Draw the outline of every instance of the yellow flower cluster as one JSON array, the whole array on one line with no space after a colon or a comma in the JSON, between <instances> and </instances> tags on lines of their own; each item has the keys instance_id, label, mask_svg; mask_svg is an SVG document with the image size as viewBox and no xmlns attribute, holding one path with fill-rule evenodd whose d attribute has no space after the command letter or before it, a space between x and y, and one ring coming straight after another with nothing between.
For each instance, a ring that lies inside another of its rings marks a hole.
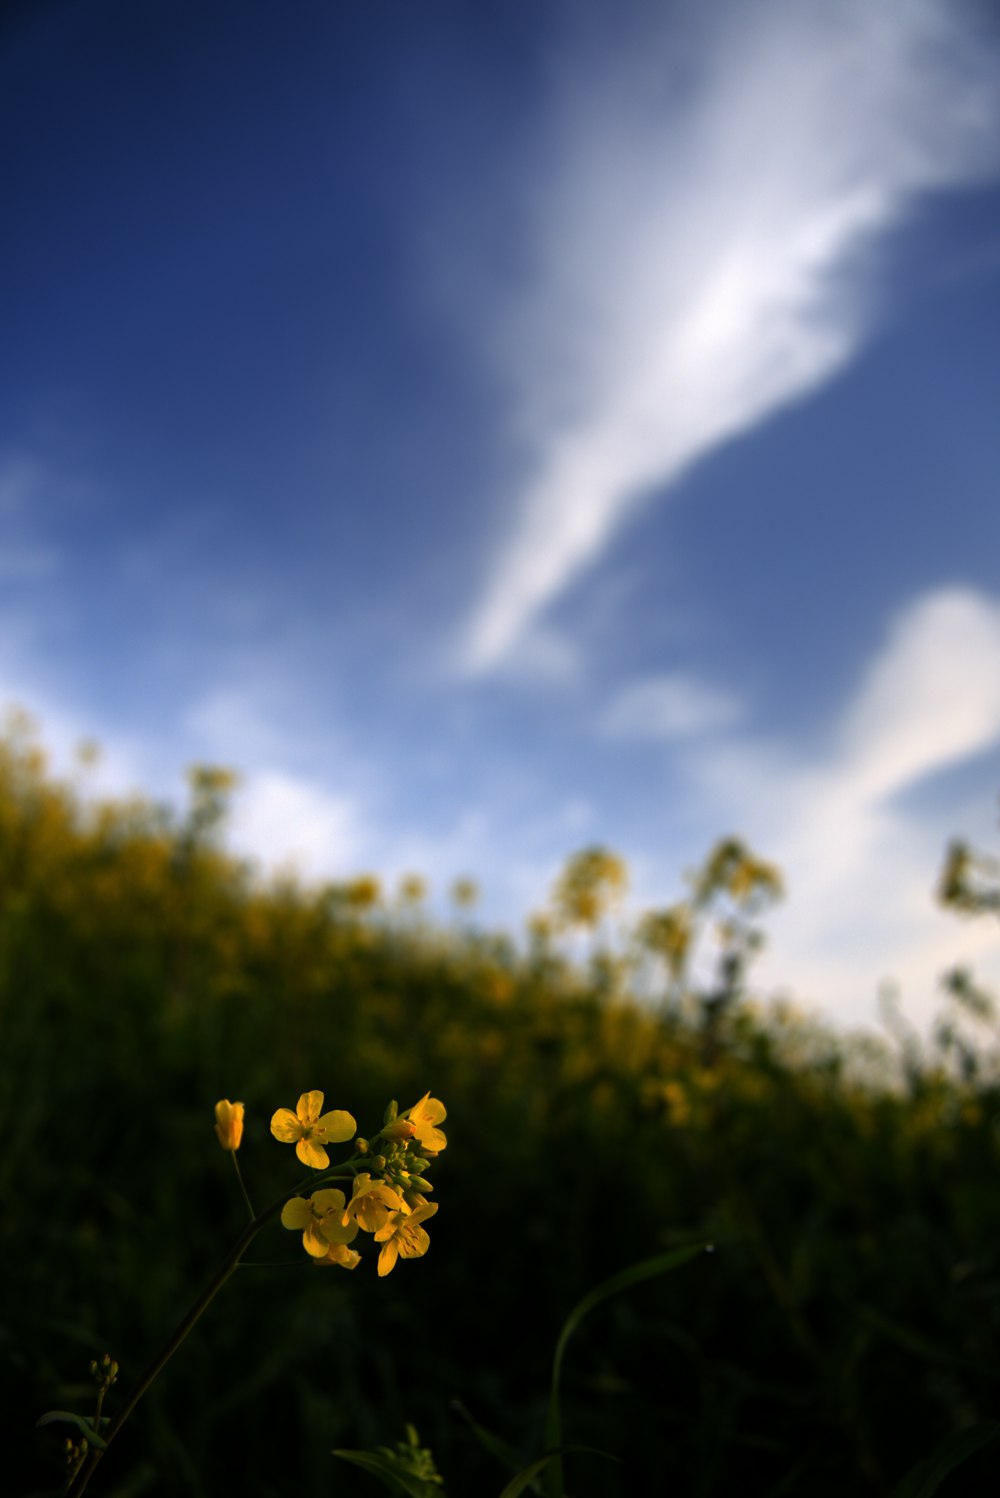
<instances>
[{"instance_id":1,"label":"yellow flower cluster","mask_svg":"<svg viewBox=\"0 0 1000 1498\"><path fill-rule=\"evenodd\" d=\"M349 1247L360 1230L381 1245L378 1263L379 1276L389 1274L399 1258L417 1258L428 1252L429 1236L422 1224L438 1210L424 1195L433 1189L423 1174L448 1142L440 1126L447 1114L443 1104L428 1093L402 1115L392 1103L387 1110L380 1132L371 1140L355 1139L355 1157L344 1166L353 1176L350 1198L338 1189L324 1189L286 1202L280 1217L286 1229L302 1232L304 1249L316 1262L355 1269L361 1254ZM316 1131L325 1129L324 1140L331 1143L346 1137L347 1114L321 1114L323 1093L309 1093L300 1098L296 1114L280 1109L271 1121L272 1134L285 1142L296 1142L297 1151L307 1164L314 1164L319 1153L323 1156L322 1169L328 1162Z\"/></svg>"},{"instance_id":2,"label":"yellow flower cluster","mask_svg":"<svg viewBox=\"0 0 1000 1498\"><path fill-rule=\"evenodd\" d=\"M402 1114L393 1101L386 1111L381 1128L371 1141L358 1137L353 1115L343 1110L323 1111L324 1093L316 1090L301 1094L295 1110L280 1108L271 1116L271 1134L282 1143L294 1144L299 1161L313 1169L325 1172L331 1164L326 1146L354 1140L354 1153L329 1179L351 1180L350 1196L337 1187L323 1186L307 1197L298 1195L285 1202L279 1218L286 1229L302 1233L303 1247L314 1263L354 1269L360 1261L360 1254L350 1246L361 1231L381 1245L377 1274L387 1276L400 1258L418 1258L427 1252L430 1240L423 1224L439 1209L425 1195L434 1189L424 1174L448 1142L440 1126L447 1116L444 1105L428 1093ZM216 1132L223 1149L234 1152L241 1146L245 1105L222 1100L216 1106Z\"/></svg>"}]
</instances>

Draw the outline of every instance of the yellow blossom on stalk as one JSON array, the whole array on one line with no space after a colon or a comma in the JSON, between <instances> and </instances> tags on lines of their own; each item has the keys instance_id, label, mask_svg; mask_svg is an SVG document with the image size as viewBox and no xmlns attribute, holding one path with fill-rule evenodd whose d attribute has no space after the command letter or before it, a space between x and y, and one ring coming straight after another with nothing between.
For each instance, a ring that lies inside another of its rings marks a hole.
<instances>
[{"instance_id":1,"label":"yellow blossom on stalk","mask_svg":"<svg viewBox=\"0 0 1000 1498\"><path fill-rule=\"evenodd\" d=\"M296 1155L302 1163L315 1169L325 1169L330 1163L324 1144L341 1143L353 1138L357 1131L357 1125L351 1114L340 1109L321 1114L324 1098L324 1092L314 1090L300 1096L295 1113L286 1108L278 1109L273 1115L270 1126L273 1136L281 1142L296 1143Z\"/></svg>"},{"instance_id":2,"label":"yellow blossom on stalk","mask_svg":"<svg viewBox=\"0 0 1000 1498\"><path fill-rule=\"evenodd\" d=\"M429 1247L429 1235L420 1224L438 1211L438 1203L424 1203L408 1214L394 1212L384 1226L375 1233L375 1241L383 1244L378 1263L378 1276L383 1277L391 1272L399 1256L410 1258L423 1256Z\"/></svg>"},{"instance_id":3,"label":"yellow blossom on stalk","mask_svg":"<svg viewBox=\"0 0 1000 1498\"><path fill-rule=\"evenodd\" d=\"M406 1116L413 1127L416 1138L424 1154L435 1155L446 1147L447 1141L443 1132L437 1126L448 1116L444 1105L437 1099L431 1098L428 1091L420 1101L409 1110Z\"/></svg>"},{"instance_id":4,"label":"yellow blossom on stalk","mask_svg":"<svg viewBox=\"0 0 1000 1498\"><path fill-rule=\"evenodd\" d=\"M315 1258L313 1262L317 1267L324 1267L328 1265L336 1265L349 1270L355 1269L360 1262L361 1254L343 1244L335 1244L330 1246L324 1258Z\"/></svg>"},{"instance_id":5,"label":"yellow blossom on stalk","mask_svg":"<svg viewBox=\"0 0 1000 1498\"><path fill-rule=\"evenodd\" d=\"M241 1101L233 1103L228 1100L220 1100L215 1106L215 1130L222 1148L230 1152L237 1150L240 1146L244 1127L244 1105Z\"/></svg>"},{"instance_id":6,"label":"yellow blossom on stalk","mask_svg":"<svg viewBox=\"0 0 1000 1498\"><path fill-rule=\"evenodd\" d=\"M344 1220L345 1195L339 1189L324 1189L313 1193L309 1199L295 1197L287 1201L281 1212L281 1222L286 1229L303 1232L303 1246L308 1254L317 1260L330 1258L330 1248L343 1249L358 1233L358 1223ZM331 1262L345 1263L339 1253ZM354 1267L351 1263L344 1267Z\"/></svg>"},{"instance_id":7,"label":"yellow blossom on stalk","mask_svg":"<svg viewBox=\"0 0 1000 1498\"><path fill-rule=\"evenodd\" d=\"M380 1181L373 1180L370 1174L363 1172L355 1178L351 1200L343 1211L342 1220L345 1224L352 1221L366 1232L375 1233L384 1227L391 1213L407 1214L409 1209L402 1196L391 1187Z\"/></svg>"}]
</instances>

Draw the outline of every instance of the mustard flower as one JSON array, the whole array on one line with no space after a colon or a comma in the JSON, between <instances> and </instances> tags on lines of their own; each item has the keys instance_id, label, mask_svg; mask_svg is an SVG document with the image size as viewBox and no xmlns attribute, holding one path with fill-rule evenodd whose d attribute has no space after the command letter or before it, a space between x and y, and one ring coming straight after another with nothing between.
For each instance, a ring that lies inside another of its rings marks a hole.
<instances>
[{"instance_id":1,"label":"mustard flower","mask_svg":"<svg viewBox=\"0 0 1000 1498\"><path fill-rule=\"evenodd\" d=\"M341 1143L353 1138L357 1131L356 1121L347 1111L337 1110L321 1114L325 1093L313 1090L300 1096L295 1114L286 1108L278 1109L273 1115L270 1126L273 1136L281 1142L296 1143L296 1155L302 1163L315 1169L325 1169L330 1163L324 1144Z\"/></svg>"},{"instance_id":2,"label":"mustard flower","mask_svg":"<svg viewBox=\"0 0 1000 1498\"><path fill-rule=\"evenodd\" d=\"M410 1258L423 1256L429 1247L429 1237L426 1231L420 1224L438 1211L438 1203L424 1203L408 1214L394 1212L383 1227L374 1234L375 1241L383 1244L378 1263L378 1276L383 1277L390 1273L397 1261L397 1257Z\"/></svg>"},{"instance_id":3,"label":"mustard flower","mask_svg":"<svg viewBox=\"0 0 1000 1498\"><path fill-rule=\"evenodd\" d=\"M418 1103L408 1110L407 1116L414 1129L414 1133L423 1153L433 1156L443 1150L447 1143L446 1137L437 1125L444 1121L447 1115L445 1107L438 1099L432 1098L428 1091Z\"/></svg>"},{"instance_id":4,"label":"mustard flower","mask_svg":"<svg viewBox=\"0 0 1000 1498\"><path fill-rule=\"evenodd\" d=\"M342 1248L352 1241L358 1231L358 1224L352 1221L344 1222L345 1195L339 1189L324 1189L313 1193L309 1199L295 1197L287 1201L281 1212L281 1223L287 1230L302 1231L305 1251L315 1259L328 1259L331 1247ZM338 1254L332 1262L344 1262Z\"/></svg>"},{"instance_id":5,"label":"mustard flower","mask_svg":"<svg viewBox=\"0 0 1000 1498\"><path fill-rule=\"evenodd\" d=\"M342 1221L346 1224L352 1220L366 1232L374 1233L383 1228L393 1211L405 1215L410 1211L402 1196L391 1187L380 1181L374 1180L368 1172L358 1173L353 1184L352 1198L343 1212Z\"/></svg>"},{"instance_id":6,"label":"mustard flower","mask_svg":"<svg viewBox=\"0 0 1000 1498\"><path fill-rule=\"evenodd\" d=\"M323 1267L330 1265L336 1265L349 1270L355 1269L360 1262L361 1254L343 1244L333 1244L329 1248L325 1256L321 1258L315 1258L313 1261L316 1266Z\"/></svg>"},{"instance_id":7,"label":"mustard flower","mask_svg":"<svg viewBox=\"0 0 1000 1498\"><path fill-rule=\"evenodd\" d=\"M220 1144L224 1150L232 1152L240 1148L244 1124L244 1105L241 1101L233 1103L228 1100L220 1100L215 1106L215 1128Z\"/></svg>"}]
</instances>

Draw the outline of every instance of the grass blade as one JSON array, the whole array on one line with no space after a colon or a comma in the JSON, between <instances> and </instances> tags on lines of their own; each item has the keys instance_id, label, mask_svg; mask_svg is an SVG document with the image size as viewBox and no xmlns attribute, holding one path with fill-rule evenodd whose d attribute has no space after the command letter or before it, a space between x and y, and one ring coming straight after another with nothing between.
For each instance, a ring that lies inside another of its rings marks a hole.
<instances>
[{"instance_id":1,"label":"grass blade","mask_svg":"<svg viewBox=\"0 0 1000 1498\"><path fill-rule=\"evenodd\" d=\"M502 1491L499 1498L519 1498L526 1488L535 1486L536 1479L547 1465L561 1459L562 1455L567 1452L580 1452L594 1454L616 1462L620 1461L617 1457L594 1448L576 1445L565 1445L548 1451L517 1473Z\"/></svg>"},{"instance_id":2,"label":"grass blade","mask_svg":"<svg viewBox=\"0 0 1000 1498\"><path fill-rule=\"evenodd\" d=\"M586 1315L605 1300L632 1287L676 1268L707 1251L708 1245L698 1244L685 1246L639 1262L611 1276L585 1295L568 1315L559 1336L554 1356L549 1407L545 1436L546 1446L552 1452L561 1446L561 1421L559 1404L563 1357L570 1338ZM563 1477L561 1459L557 1459L549 1466L546 1476L546 1492L549 1498L562 1498Z\"/></svg>"},{"instance_id":3,"label":"grass blade","mask_svg":"<svg viewBox=\"0 0 1000 1498\"><path fill-rule=\"evenodd\" d=\"M928 1457L919 1462L893 1491L891 1498L928 1498L936 1492L941 1482L957 1467L1000 1437L1000 1426L993 1422L982 1422L949 1437Z\"/></svg>"},{"instance_id":4,"label":"grass blade","mask_svg":"<svg viewBox=\"0 0 1000 1498\"><path fill-rule=\"evenodd\" d=\"M520 1465L520 1458L513 1446L487 1429L477 1420L458 1398L451 1400L451 1406L466 1422L484 1449L512 1473L516 1473Z\"/></svg>"}]
</instances>

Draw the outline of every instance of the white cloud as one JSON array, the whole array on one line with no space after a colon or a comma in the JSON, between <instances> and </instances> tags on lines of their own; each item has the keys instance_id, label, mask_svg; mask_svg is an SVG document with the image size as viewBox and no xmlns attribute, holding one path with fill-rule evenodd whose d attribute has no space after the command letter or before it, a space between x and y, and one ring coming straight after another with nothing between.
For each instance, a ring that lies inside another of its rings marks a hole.
<instances>
[{"instance_id":1,"label":"white cloud","mask_svg":"<svg viewBox=\"0 0 1000 1498\"><path fill-rule=\"evenodd\" d=\"M763 983L786 985L840 1021L855 1023L875 1018L877 985L884 979L899 979L905 1009L923 1025L936 1007L936 979L948 967L964 960L982 960L995 983L1000 980L995 926L987 922L970 925L937 908L932 895L947 838L960 832L989 850L995 843L992 796L979 805L946 798L945 805L903 803L899 798L933 776L1000 745L1000 602L957 587L927 594L900 613L845 712L830 755L810 763L776 747L731 739L691 765L705 801L785 871L789 895L768 922L771 941L758 973Z\"/></svg>"},{"instance_id":2,"label":"white cloud","mask_svg":"<svg viewBox=\"0 0 1000 1498\"><path fill-rule=\"evenodd\" d=\"M955 589L928 596L898 619L887 646L873 666L864 687L846 721L844 738L847 774L856 794L870 800L887 795L993 742L1000 722L1000 607L966 590Z\"/></svg>"},{"instance_id":3,"label":"white cloud","mask_svg":"<svg viewBox=\"0 0 1000 1498\"><path fill-rule=\"evenodd\" d=\"M345 874L356 868L367 844L355 805L349 797L338 795L305 778L273 769L245 774L234 797L227 841L239 853L249 855L267 868L284 867L307 879Z\"/></svg>"},{"instance_id":4,"label":"white cloud","mask_svg":"<svg viewBox=\"0 0 1000 1498\"><path fill-rule=\"evenodd\" d=\"M699 35L678 34L675 10L624 57L602 53L579 68L556 105L544 184L537 184L529 286L504 313L501 356L520 403L516 422L531 455L510 530L467 627L460 666L471 675L490 671L513 652L544 610L598 557L629 514L705 454L830 379L860 348L874 316L859 254L897 225L920 193L963 182L997 166L998 54L977 34L964 4L905 0L891 6L862 0L831 6L819 0L769 0L751 8L716 5Z\"/></svg>"},{"instance_id":5,"label":"white cloud","mask_svg":"<svg viewBox=\"0 0 1000 1498\"><path fill-rule=\"evenodd\" d=\"M599 730L609 738L669 740L699 735L731 725L742 715L741 705L736 697L689 674L672 673L653 676L628 683L615 695L599 722Z\"/></svg>"}]
</instances>

